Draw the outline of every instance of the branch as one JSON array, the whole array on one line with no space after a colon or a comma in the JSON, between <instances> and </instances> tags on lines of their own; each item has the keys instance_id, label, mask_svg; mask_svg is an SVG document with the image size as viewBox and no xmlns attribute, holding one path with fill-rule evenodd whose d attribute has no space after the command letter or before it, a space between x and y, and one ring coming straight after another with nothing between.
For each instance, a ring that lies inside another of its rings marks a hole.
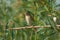
<instances>
[{"instance_id":1,"label":"branch","mask_svg":"<svg viewBox=\"0 0 60 40\"><path fill-rule=\"evenodd\" d=\"M34 28L50 28L52 26L48 25L46 26L28 26L24 27L14 28L9 28L9 30L19 30L23 29ZM60 27L60 25L56 25L57 27L58 30Z\"/></svg>"}]
</instances>

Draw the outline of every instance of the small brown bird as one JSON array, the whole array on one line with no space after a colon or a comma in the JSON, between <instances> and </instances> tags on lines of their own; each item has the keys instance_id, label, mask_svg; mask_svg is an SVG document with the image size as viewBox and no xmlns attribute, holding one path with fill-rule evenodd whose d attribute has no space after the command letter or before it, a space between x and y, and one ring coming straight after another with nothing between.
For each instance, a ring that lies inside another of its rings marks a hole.
<instances>
[{"instance_id":1,"label":"small brown bird","mask_svg":"<svg viewBox=\"0 0 60 40\"><path fill-rule=\"evenodd\" d=\"M28 10L25 14L25 18L27 25L31 26L32 25L32 21L33 19L29 11Z\"/></svg>"}]
</instances>

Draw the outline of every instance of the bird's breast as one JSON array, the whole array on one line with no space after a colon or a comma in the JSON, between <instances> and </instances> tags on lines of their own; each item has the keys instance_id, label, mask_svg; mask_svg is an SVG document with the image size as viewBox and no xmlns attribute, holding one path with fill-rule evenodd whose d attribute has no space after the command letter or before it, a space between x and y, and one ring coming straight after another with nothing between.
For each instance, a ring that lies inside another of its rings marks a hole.
<instances>
[{"instance_id":1,"label":"bird's breast","mask_svg":"<svg viewBox=\"0 0 60 40\"><path fill-rule=\"evenodd\" d=\"M30 16L25 16L26 21L29 25L30 21Z\"/></svg>"},{"instance_id":2,"label":"bird's breast","mask_svg":"<svg viewBox=\"0 0 60 40\"><path fill-rule=\"evenodd\" d=\"M54 18L53 16L53 20L55 23L57 18L55 16Z\"/></svg>"}]
</instances>

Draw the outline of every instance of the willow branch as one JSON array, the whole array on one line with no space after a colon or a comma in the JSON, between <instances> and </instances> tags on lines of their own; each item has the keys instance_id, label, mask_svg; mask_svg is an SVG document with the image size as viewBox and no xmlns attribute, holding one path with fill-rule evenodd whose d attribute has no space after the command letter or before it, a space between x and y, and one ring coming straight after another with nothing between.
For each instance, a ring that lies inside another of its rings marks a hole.
<instances>
[{"instance_id":1,"label":"willow branch","mask_svg":"<svg viewBox=\"0 0 60 40\"><path fill-rule=\"evenodd\" d=\"M46 26L28 26L24 27L14 28L9 28L9 30L18 30L25 29L36 28L50 28L52 26L48 25ZM60 25L56 25L57 27L58 30L60 27Z\"/></svg>"}]
</instances>

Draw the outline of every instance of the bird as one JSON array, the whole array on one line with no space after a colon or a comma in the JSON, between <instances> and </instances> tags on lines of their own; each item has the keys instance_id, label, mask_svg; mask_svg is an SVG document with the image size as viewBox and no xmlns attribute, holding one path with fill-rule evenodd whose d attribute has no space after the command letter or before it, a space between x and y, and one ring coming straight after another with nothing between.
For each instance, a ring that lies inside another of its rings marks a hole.
<instances>
[{"instance_id":1,"label":"bird","mask_svg":"<svg viewBox=\"0 0 60 40\"><path fill-rule=\"evenodd\" d=\"M25 19L28 26L31 26L33 21L31 20L33 20L33 16L32 16L30 11L26 11L25 15Z\"/></svg>"},{"instance_id":2,"label":"bird","mask_svg":"<svg viewBox=\"0 0 60 40\"><path fill-rule=\"evenodd\" d=\"M54 23L55 21L56 23L57 17L54 16L53 19Z\"/></svg>"}]
</instances>

